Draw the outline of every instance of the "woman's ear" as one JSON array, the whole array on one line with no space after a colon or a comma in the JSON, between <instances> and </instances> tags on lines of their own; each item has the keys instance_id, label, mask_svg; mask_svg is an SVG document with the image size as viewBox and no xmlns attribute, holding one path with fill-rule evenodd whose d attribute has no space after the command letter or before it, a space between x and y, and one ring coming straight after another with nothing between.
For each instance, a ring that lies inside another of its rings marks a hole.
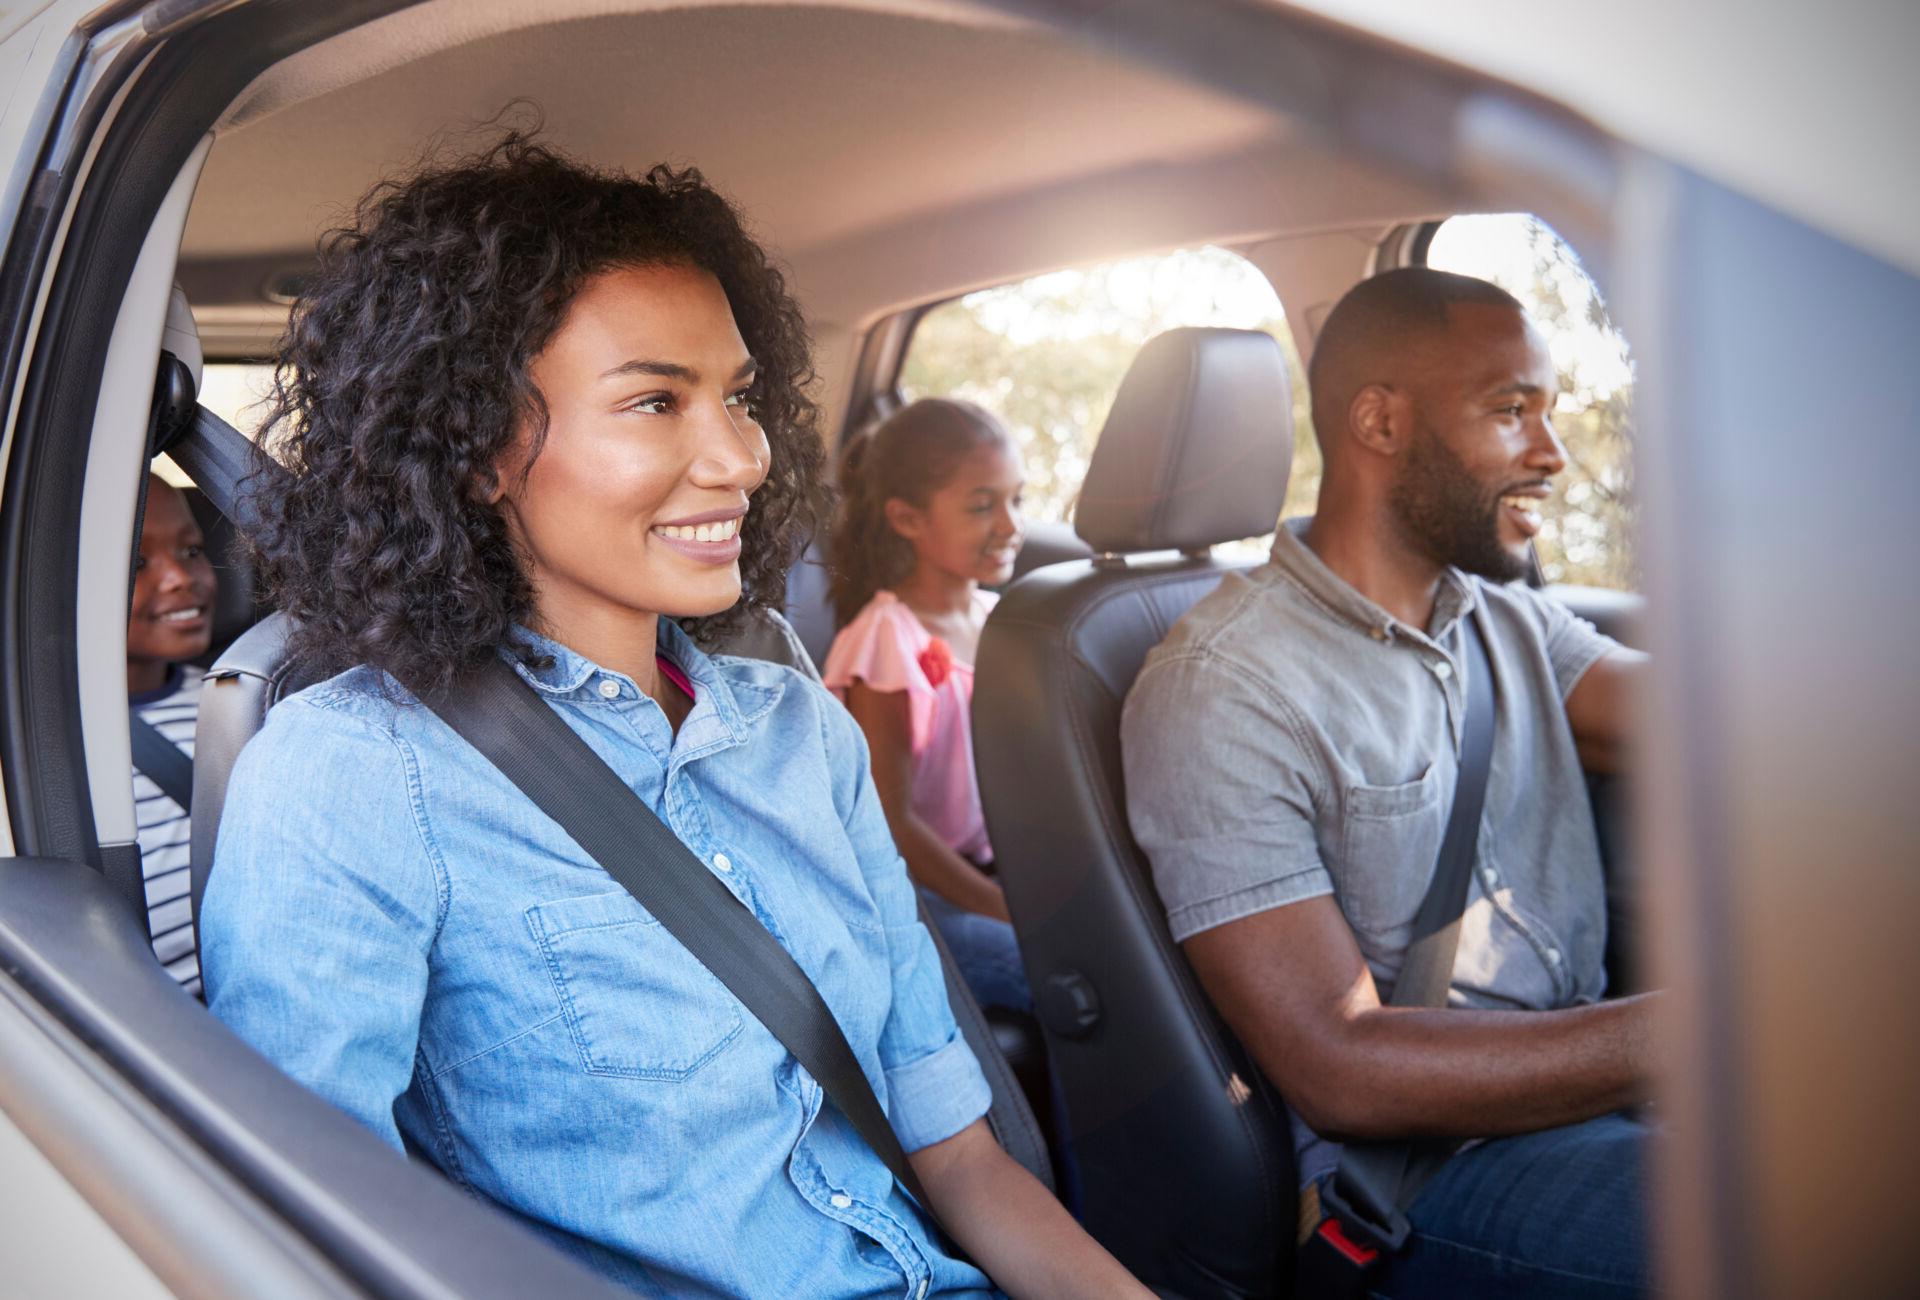
<instances>
[{"instance_id":1,"label":"woman's ear","mask_svg":"<svg viewBox=\"0 0 1920 1300\"><path fill-rule=\"evenodd\" d=\"M901 498L890 498L884 503L883 512L888 525L900 536L910 541L915 540L925 530L925 513Z\"/></svg>"}]
</instances>

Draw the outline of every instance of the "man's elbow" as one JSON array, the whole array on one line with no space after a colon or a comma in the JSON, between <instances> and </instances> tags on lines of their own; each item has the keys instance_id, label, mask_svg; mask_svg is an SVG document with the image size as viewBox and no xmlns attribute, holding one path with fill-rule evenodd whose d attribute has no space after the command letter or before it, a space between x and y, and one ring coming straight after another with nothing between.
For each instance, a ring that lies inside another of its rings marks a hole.
<instances>
[{"instance_id":1,"label":"man's elbow","mask_svg":"<svg viewBox=\"0 0 1920 1300\"><path fill-rule=\"evenodd\" d=\"M1279 1081L1281 1092L1300 1119L1319 1136L1336 1142L1402 1137L1386 1102L1390 1092L1378 1070L1331 1042L1297 1054L1288 1078Z\"/></svg>"}]
</instances>

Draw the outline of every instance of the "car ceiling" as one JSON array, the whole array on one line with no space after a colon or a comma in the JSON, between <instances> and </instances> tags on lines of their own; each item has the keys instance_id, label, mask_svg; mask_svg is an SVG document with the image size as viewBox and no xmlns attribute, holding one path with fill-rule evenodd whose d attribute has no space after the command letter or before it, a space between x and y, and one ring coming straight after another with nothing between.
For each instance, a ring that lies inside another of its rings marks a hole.
<instances>
[{"instance_id":1,"label":"car ceiling","mask_svg":"<svg viewBox=\"0 0 1920 1300\"><path fill-rule=\"evenodd\" d=\"M1379 228L1404 217L1448 210L1443 195L1320 149L1279 115L1017 21L943 0L852 0L836 4L559 1L536 8L503 0L432 0L355 30L271 68L240 97L219 128L183 241L181 273L214 355L258 352L285 319L262 290L305 263L315 242L376 179L417 161L430 140L454 151L514 99L533 100L553 141L588 161L638 170L659 161L695 164L742 205L759 232L792 267L810 314L848 328L901 305L1075 261L1204 240L1247 239L1290 229Z\"/></svg>"}]
</instances>

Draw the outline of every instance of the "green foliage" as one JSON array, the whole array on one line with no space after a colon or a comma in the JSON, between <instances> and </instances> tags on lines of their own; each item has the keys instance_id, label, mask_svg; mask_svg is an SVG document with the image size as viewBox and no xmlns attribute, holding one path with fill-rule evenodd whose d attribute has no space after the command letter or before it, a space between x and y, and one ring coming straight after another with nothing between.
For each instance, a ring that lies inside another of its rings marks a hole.
<instances>
[{"instance_id":1,"label":"green foliage","mask_svg":"<svg viewBox=\"0 0 1920 1300\"><path fill-rule=\"evenodd\" d=\"M1293 376L1294 464L1283 518L1311 513L1319 491L1322 464L1311 428L1304 366L1277 299L1256 268L1229 250L1202 248L1051 274L960 298L928 313L918 326L900 379L906 395L963 397L992 410L1010 426L1026 460L1028 513L1037 520L1068 520L1095 442L1126 369L1142 345L1155 334L1180 325L1223 325L1266 330L1280 341ZM1530 306L1548 336L1564 388L1554 420L1570 460L1556 485L1537 546L1549 580L1631 589L1636 580L1631 543L1631 367L1625 347L1573 252L1538 219L1517 215L1456 218L1445 224L1434 242L1430 263L1498 282Z\"/></svg>"}]
</instances>

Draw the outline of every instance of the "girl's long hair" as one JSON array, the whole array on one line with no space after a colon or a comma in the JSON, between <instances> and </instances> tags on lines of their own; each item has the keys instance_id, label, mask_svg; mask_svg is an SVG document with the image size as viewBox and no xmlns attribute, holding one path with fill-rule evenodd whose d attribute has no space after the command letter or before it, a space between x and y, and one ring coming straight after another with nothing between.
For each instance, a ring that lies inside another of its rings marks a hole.
<instances>
[{"instance_id":1,"label":"girl's long hair","mask_svg":"<svg viewBox=\"0 0 1920 1300\"><path fill-rule=\"evenodd\" d=\"M1012 444L1009 432L997 417L973 403L950 398L923 398L911 403L854 438L843 453L839 468L840 505L831 539L832 596L837 622L844 626L881 590L895 585L913 571L916 555L910 543L893 529L884 515L887 501L898 498L921 509L952 476L963 459L981 446Z\"/></svg>"}]
</instances>

